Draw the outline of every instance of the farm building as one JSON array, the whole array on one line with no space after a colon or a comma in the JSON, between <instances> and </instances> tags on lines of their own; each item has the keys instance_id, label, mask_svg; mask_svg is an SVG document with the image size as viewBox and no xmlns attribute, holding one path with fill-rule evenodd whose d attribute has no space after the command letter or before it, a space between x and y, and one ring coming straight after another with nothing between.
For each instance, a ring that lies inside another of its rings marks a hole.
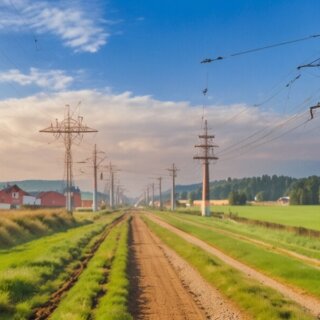
<instances>
[{"instance_id":1,"label":"farm building","mask_svg":"<svg viewBox=\"0 0 320 320\"><path fill-rule=\"evenodd\" d=\"M13 186L8 185L7 187L1 190L0 191L0 209L4 209L19 208L23 205L38 205L40 204L36 197L33 196L29 194L18 186L16 185L11 185Z\"/></svg>"},{"instance_id":2,"label":"farm building","mask_svg":"<svg viewBox=\"0 0 320 320\"><path fill-rule=\"evenodd\" d=\"M52 191L48 191L46 192L42 192L37 195L37 197L40 201L41 208L42 207L64 207L66 203L66 199L64 195L58 192Z\"/></svg>"},{"instance_id":3,"label":"farm building","mask_svg":"<svg viewBox=\"0 0 320 320\"><path fill-rule=\"evenodd\" d=\"M45 192L42 192L37 195L37 197L40 201L40 206L43 207L64 207L66 204L66 197L64 194L54 191L49 191ZM80 190L79 192L77 188L72 194L73 203L74 207L81 207L81 195Z\"/></svg>"}]
</instances>

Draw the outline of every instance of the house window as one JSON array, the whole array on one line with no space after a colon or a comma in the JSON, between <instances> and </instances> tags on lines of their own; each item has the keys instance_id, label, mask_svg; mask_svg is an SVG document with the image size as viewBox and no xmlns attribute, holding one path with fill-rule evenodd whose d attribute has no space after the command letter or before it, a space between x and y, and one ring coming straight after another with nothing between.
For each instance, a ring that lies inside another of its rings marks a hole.
<instances>
[{"instance_id":1,"label":"house window","mask_svg":"<svg viewBox=\"0 0 320 320\"><path fill-rule=\"evenodd\" d=\"M12 198L15 199L19 199L19 192L13 192L12 194Z\"/></svg>"}]
</instances>

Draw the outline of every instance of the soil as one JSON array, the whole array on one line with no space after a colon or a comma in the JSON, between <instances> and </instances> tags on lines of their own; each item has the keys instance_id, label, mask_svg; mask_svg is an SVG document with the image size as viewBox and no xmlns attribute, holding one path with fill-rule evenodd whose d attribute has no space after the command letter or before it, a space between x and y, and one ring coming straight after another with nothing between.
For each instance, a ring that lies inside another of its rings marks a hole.
<instances>
[{"instance_id":1,"label":"soil","mask_svg":"<svg viewBox=\"0 0 320 320\"><path fill-rule=\"evenodd\" d=\"M129 311L135 319L158 319L198 319L245 319L234 305L223 297L218 291L205 282L197 272L186 262L173 251L166 246L149 230L145 224L136 213L131 222L129 276L131 286L129 304Z\"/></svg>"},{"instance_id":2,"label":"soil","mask_svg":"<svg viewBox=\"0 0 320 320\"><path fill-rule=\"evenodd\" d=\"M284 296L290 299L298 304L320 320L320 300L314 297L309 295L304 291L279 282L248 266L232 258L218 249L191 235L174 227L155 216L151 214L148 214L148 218L165 228L175 233L188 242L199 247L200 248L217 257L225 263L243 273L248 277L253 279L264 285L272 288L279 292Z\"/></svg>"}]
</instances>

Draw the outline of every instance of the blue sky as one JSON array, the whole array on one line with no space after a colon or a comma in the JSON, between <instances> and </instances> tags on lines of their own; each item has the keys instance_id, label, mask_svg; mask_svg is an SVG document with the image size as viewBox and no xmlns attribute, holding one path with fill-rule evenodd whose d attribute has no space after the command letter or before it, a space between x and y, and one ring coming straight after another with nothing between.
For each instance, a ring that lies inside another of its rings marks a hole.
<instances>
[{"instance_id":1,"label":"blue sky","mask_svg":"<svg viewBox=\"0 0 320 320\"><path fill-rule=\"evenodd\" d=\"M294 71L297 65L320 54L319 46L320 38L312 40L218 62L205 66L198 63L205 57L213 57L310 35L317 34L317 15L320 5L318 1L181 1L95 1L88 4L84 1L70 1L67 7L81 11L84 18L90 20L95 27L103 29L99 33L105 33L106 44L99 46L94 53L83 51L77 52L77 47L69 48L61 37L51 32L35 27L29 29L24 26L15 30L10 26L4 28L0 34L2 46L1 51L1 69L6 70L18 67L26 73L30 68L63 70L77 79L68 88L97 88L110 87L116 92L131 91L138 95L151 95L158 99L202 103L201 89L206 86L206 79L208 74L208 86L211 99L219 103L246 103L253 104L267 96L271 88L282 80L284 86L290 77L284 78L288 73ZM25 12L29 6L18 5L26 1L11 0L4 2L15 18L20 21L29 15ZM314 88L317 79L306 71L296 87L296 91L304 92ZM39 89L28 85L15 90L7 85L1 96L29 94ZM49 1L50 7L66 7L60 1Z\"/></svg>"},{"instance_id":2,"label":"blue sky","mask_svg":"<svg viewBox=\"0 0 320 320\"><path fill-rule=\"evenodd\" d=\"M206 115L217 136L218 144L225 148L257 130L272 130L267 140L263 135L257 138L264 143L262 148L250 149L244 156L236 148L230 155L239 157L240 161L218 162L216 177L256 175L266 173L283 173L300 176L318 173L319 157L316 141L310 142L310 134L316 133L319 122L308 123L281 139L271 140L306 119L304 114L283 127L280 121L289 119L297 111L305 111L319 100L318 84L320 73L318 68L297 70L297 66L320 57L320 38L232 58L204 65L199 62L206 57L227 56L236 52L320 33L317 20L320 9L320 2L315 0L235 1L123 1L84 1L1 0L0 6L0 103L2 111L3 135L14 140L9 146L2 140L0 148L8 156L0 161L7 168L2 179L37 178L60 178L62 158L50 154L43 156L47 162L38 170L33 164L33 154L42 154L49 137L39 137L37 130L45 126L50 120L63 114L64 103L76 104L82 100L82 113L103 133L92 138L79 152L79 157L88 151L96 141L108 152L110 157L129 170L141 166L140 171L145 171L147 165L151 174L175 160L185 170L181 172L181 183L200 181L199 166L192 161L194 139L200 128L202 104L206 104ZM15 170L21 163L11 160L17 152L29 159L27 169ZM31 153L26 149L27 141L34 141ZM209 94L204 98L201 92L207 85ZM275 94L274 98L258 107L253 105L267 100ZM287 87L285 85L300 74L300 78ZM28 123L29 132L19 135ZM27 119L34 119L35 124L33 129ZM48 165L57 167L48 174ZM165 150L159 158L158 149Z\"/></svg>"}]
</instances>

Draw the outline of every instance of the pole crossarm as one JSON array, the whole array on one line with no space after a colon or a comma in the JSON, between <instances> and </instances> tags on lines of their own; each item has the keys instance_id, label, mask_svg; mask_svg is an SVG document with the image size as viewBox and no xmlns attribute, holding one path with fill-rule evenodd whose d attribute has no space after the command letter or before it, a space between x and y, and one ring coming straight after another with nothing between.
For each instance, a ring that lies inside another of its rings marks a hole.
<instances>
[{"instance_id":1,"label":"pole crossarm","mask_svg":"<svg viewBox=\"0 0 320 320\"><path fill-rule=\"evenodd\" d=\"M218 147L218 145L208 144L202 144L200 145L195 145L195 148L213 148Z\"/></svg>"},{"instance_id":2,"label":"pole crossarm","mask_svg":"<svg viewBox=\"0 0 320 320\"><path fill-rule=\"evenodd\" d=\"M193 159L198 160L217 160L220 158L213 156L202 156L204 157L200 156L194 156Z\"/></svg>"}]
</instances>

